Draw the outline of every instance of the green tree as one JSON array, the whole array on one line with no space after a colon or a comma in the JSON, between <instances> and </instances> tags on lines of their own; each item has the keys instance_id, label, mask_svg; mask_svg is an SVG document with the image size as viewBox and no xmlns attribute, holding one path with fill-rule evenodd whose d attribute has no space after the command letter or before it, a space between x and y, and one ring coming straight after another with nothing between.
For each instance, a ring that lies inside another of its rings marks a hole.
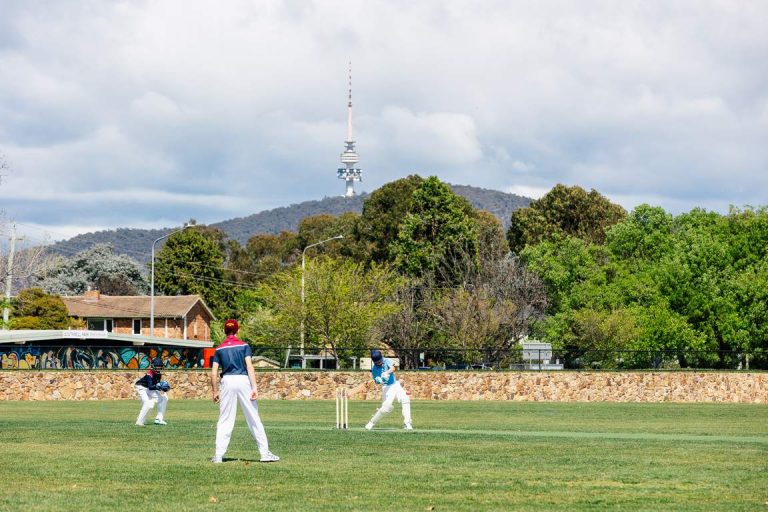
<instances>
[{"instance_id":1,"label":"green tree","mask_svg":"<svg viewBox=\"0 0 768 512\"><path fill-rule=\"evenodd\" d=\"M629 311L623 308L611 309L603 309L584 308L574 311L572 324L570 325L575 343L579 350L579 354L583 357L582 365L590 364L594 361L599 361L602 368L614 368L620 365L621 355L616 350L628 349L637 338L639 333L634 315Z\"/></svg>"},{"instance_id":2,"label":"green tree","mask_svg":"<svg viewBox=\"0 0 768 512\"><path fill-rule=\"evenodd\" d=\"M355 229L354 237L361 246L358 252L362 261L373 261L379 263L390 261L390 245L397 240L400 227L406 216L411 210L414 190L424 181L419 175L412 175L386 184L376 190L364 201L362 213Z\"/></svg>"},{"instance_id":3,"label":"green tree","mask_svg":"<svg viewBox=\"0 0 768 512\"><path fill-rule=\"evenodd\" d=\"M621 220L626 216L626 212L622 207L611 202L595 190L588 192L577 186L570 187L558 184L540 199L532 202L529 207L518 209L512 213L510 226L507 233L510 250L518 254L527 246L550 238L556 235L571 235L596 244L604 243L607 229Z\"/></svg>"},{"instance_id":4,"label":"green tree","mask_svg":"<svg viewBox=\"0 0 768 512\"><path fill-rule=\"evenodd\" d=\"M275 328L277 323L273 311L264 302L258 289L248 288L239 288L235 294L231 317L238 318L239 325L238 338L246 342L251 346L254 355L260 355L281 362L285 354L285 347L292 344L290 340L286 342L280 336L279 330ZM211 338L216 345L225 340L224 326L225 318L221 318L211 323Z\"/></svg>"},{"instance_id":5,"label":"green tree","mask_svg":"<svg viewBox=\"0 0 768 512\"><path fill-rule=\"evenodd\" d=\"M462 278L462 270L466 268L467 257L472 264L477 264L478 248L476 213L468 201L457 195L445 184L435 177L430 177L422 182L413 192L411 209L402 222L397 239L389 246L395 266L402 272L417 278L433 272L442 283L459 282Z\"/></svg>"},{"instance_id":6,"label":"green tree","mask_svg":"<svg viewBox=\"0 0 768 512\"><path fill-rule=\"evenodd\" d=\"M505 235L503 226L496 216L489 212L485 211L476 211L476 217L478 240L478 252L480 264L484 266L492 265L506 256L509 252L509 247Z\"/></svg>"},{"instance_id":7,"label":"green tree","mask_svg":"<svg viewBox=\"0 0 768 512\"><path fill-rule=\"evenodd\" d=\"M682 316L706 341L706 348L719 350L717 365L723 367L731 365L727 352L745 350L761 343L766 347L766 340L760 338L760 327L750 320L750 311L754 311L755 297L760 304L759 294L744 293L743 281L761 277L760 264L768 255L764 246L760 245L768 235L767 212L733 212L725 217L713 212L696 209L675 219L675 236L673 250L657 267L657 279L661 293L668 297L671 308Z\"/></svg>"},{"instance_id":8,"label":"green tree","mask_svg":"<svg viewBox=\"0 0 768 512\"><path fill-rule=\"evenodd\" d=\"M635 317L635 321L638 331L635 342L629 345L628 348L641 351L650 351L650 353L637 353L633 356L636 360L627 366L645 367L656 366L662 361L653 361L641 359L652 357L659 358L656 354L662 352L666 353L670 364L685 367L689 361L693 362L697 353L706 348L707 343L705 337L689 324L684 316L670 308L664 297L660 296L652 303L643 306L636 304L629 307ZM670 361L673 356L677 361Z\"/></svg>"},{"instance_id":9,"label":"green tree","mask_svg":"<svg viewBox=\"0 0 768 512\"><path fill-rule=\"evenodd\" d=\"M347 212L337 216L322 214L304 218L299 225L297 241L301 249L314 243L340 235L344 238L333 243L317 246L313 249L315 255L326 255L333 258L341 256L352 257L357 251L356 244L353 234L360 215L353 212Z\"/></svg>"},{"instance_id":10,"label":"green tree","mask_svg":"<svg viewBox=\"0 0 768 512\"><path fill-rule=\"evenodd\" d=\"M226 279L224 266L226 245L224 235L220 230L199 226L172 234L155 258L155 290L167 295L200 295L216 316L222 317L229 316L236 284Z\"/></svg>"},{"instance_id":11,"label":"green tree","mask_svg":"<svg viewBox=\"0 0 768 512\"><path fill-rule=\"evenodd\" d=\"M346 357L354 355L358 356L372 343L377 323L395 309L390 297L398 283L397 277L386 267L375 265L367 269L361 264L345 259L313 258L307 262L305 270L305 302L301 303L301 270L296 269L279 273L268 283L261 286L259 295L272 312L272 317L263 316L261 320L269 325L260 326L258 330L295 346L300 338L301 319L304 318L305 348L313 350L329 347L339 360L339 365L346 364Z\"/></svg>"},{"instance_id":12,"label":"green tree","mask_svg":"<svg viewBox=\"0 0 768 512\"><path fill-rule=\"evenodd\" d=\"M274 274L286 268L295 264L300 254L299 245L296 233L284 231L278 235L266 234L258 234L249 239L245 248L231 246L229 253L229 263L228 268L233 279L241 283L252 285L263 281L269 278Z\"/></svg>"},{"instance_id":13,"label":"green tree","mask_svg":"<svg viewBox=\"0 0 768 512\"><path fill-rule=\"evenodd\" d=\"M624 364L649 367L648 353L656 354L653 365L734 367L738 362L738 354L752 353L753 362L767 366L768 331L766 325L768 270L768 212L764 209L733 210L726 216L697 209L673 218L661 209L642 205L608 231L606 245L600 246L572 237L556 237L525 248L521 254L532 270L538 273L547 284L551 299L550 315L541 326L542 333L575 353L606 348L649 351Z\"/></svg>"},{"instance_id":14,"label":"green tree","mask_svg":"<svg viewBox=\"0 0 768 512\"><path fill-rule=\"evenodd\" d=\"M609 255L605 248L591 244L581 239L571 236L556 236L549 240L543 241L537 244L528 246L521 252L520 257L529 270L537 274L545 284L549 301L548 312L551 314L581 306L586 300L574 289L581 283L589 281L601 285L605 280L604 266L608 261Z\"/></svg>"},{"instance_id":15,"label":"green tree","mask_svg":"<svg viewBox=\"0 0 768 512\"><path fill-rule=\"evenodd\" d=\"M758 262L734 276L731 282L732 293L731 297L736 303L744 324L745 336L741 337L735 349L754 354L762 354L763 368L768 368L768 260Z\"/></svg>"},{"instance_id":16,"label":"green tree","mask_svg":"<svg viewBox=\"0 0 768 512\"><path fill-rule=\"evenodd\" d=\"M672 248L673 240L673 216L659 207L654 207L644 204L635 208L624 221L618 223L608 228L606 243L613 254L624 260L632 261L637 260L657 260L668 254Z\"/></svg>"},{"instance_id":17,"label":"green tree","mask_svg":"<svg viewBox=\"0 0 768 512\"><path fill-rule=\"evenodd\" d=\"M46 294L41 288L28 288L20 291L17 296L11 301L12 311L10 322L10 329L64 329L68 327L69 323L68 311L63 301L58 296Z\"/></svg>"}]
</instances>

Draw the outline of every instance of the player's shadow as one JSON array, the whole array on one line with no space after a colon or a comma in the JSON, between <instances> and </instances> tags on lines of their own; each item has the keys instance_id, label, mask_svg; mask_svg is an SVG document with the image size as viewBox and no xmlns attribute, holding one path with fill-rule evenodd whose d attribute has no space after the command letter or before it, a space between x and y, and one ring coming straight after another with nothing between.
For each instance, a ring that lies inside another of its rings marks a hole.
<instances>
[{"instance_id":1,"label":"player's shadow","mask_svg":"<svg viewBox=\"0 0 768 512\"><path fill-rule=\"evenodd\" d=\"M254 463L260 462L260 460L258 459L242 458L235 458L226 457L222 458L222 463L233 462Z\"/></svg>"}]
</instances>

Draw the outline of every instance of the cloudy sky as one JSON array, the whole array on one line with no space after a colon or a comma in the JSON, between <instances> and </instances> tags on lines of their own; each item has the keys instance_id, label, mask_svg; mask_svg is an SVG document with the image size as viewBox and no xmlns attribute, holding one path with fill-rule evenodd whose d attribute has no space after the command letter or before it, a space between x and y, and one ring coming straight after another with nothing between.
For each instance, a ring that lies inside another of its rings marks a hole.
<instances>
[{"instance_id":1,"label":"cloudy sky","mask_svg":"<svg viewBox=\"0 0 768 512\"><path fill-rule=\"evenodd\" d=\"M354 133L364 175L356 190L369 191L408 174L435 175L445 181L539 197L557 183L593 188L629 209L646 202L677 213L700 207L725 213L730 205L767 205L768 197L768 1L648 0L531 1L255 0L52 1L0 0L0 153L5 159L0 195L4 224L13 219L31 239L59 239L99 229L177 226L188 219L211 223L286 205L344 193L344 183L335 177L346 133L347 62L353 67Z\"/></svg>"}]
</instances>

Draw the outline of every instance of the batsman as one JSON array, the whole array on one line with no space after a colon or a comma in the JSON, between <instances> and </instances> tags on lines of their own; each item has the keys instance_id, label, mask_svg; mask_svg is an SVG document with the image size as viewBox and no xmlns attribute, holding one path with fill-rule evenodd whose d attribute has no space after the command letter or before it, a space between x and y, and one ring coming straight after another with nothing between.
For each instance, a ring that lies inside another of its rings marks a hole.
<instances>
[{"instance_id":1,"label":"batsman","mask_svg":"<svg viewBox=\"0 0 768 512\"><path fill-rule=\"evenodd\" d=\"M401 404L405 430L412 430L412 423L410 407L410 398L407 392L397 380L394 373L394 365L388 360L384 358L380 350L371 350L371 359L373 363L371 369L371 374L374 382L382 385L382 404L371 419L365 426L366 430L371 430L378 421L386 414L390 412L394 409L394 401L396 400Z\"/></svg>"}]
</instances>

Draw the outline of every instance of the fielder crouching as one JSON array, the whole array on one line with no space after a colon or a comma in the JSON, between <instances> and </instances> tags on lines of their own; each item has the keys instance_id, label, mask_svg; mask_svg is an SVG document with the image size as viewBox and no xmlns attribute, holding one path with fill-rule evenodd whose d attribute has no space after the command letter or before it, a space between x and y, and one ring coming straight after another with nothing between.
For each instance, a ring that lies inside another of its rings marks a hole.
<instances>
[{"instance_id":1,"label":"fielder crouching","mask_svg":"<svg viewBox=\"0 0 768 512\"><path fill-rule=\"evenodd\" d=\"M378 421L386 414L390 412L394 409L394 401L396 400L401 404L405 430L412 430L412 423L410 405L410 398L407 392L397 380L394 374L394 367L391 362L385 359L380 350L371 350L371 357L373 364L371 370L371 374L374 382L382 385L382 405L376 412L370 421L365 426L366 430L371 430Z\"/></svg>"},{"instance_id":2,"label":"fielder crouching","mask_svg":"<svg viewBox=\"0 0 768 512\"><path fill-rule=\"evenodd\" d=\"M158 425L167 425L164 416L168 401L166 393L170 388L169 384L163 380L160 371L163 367L163 362L159 357L152 360L152 366L142 378L135 382L135 389L142 403L141 409L136 421L136 426L144 426L147 414L157 404L157 414L154 423Z\"/></svg>"}]
</instances>

